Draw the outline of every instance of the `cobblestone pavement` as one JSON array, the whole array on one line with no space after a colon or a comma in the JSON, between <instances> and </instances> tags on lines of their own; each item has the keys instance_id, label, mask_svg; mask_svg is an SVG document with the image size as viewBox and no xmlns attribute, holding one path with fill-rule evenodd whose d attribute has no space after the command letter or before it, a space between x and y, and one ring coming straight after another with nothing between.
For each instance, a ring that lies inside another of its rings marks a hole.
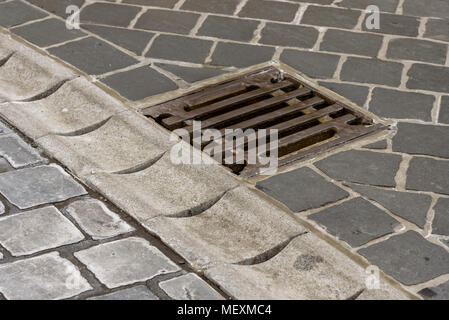
<instances>
[{"instance_id":1,"label":"cobblestone pavement","mask_svg":"<svg viewBox=\"0 0 449 320\"><path fill-rule=\"evenodd\" d=\"M299 218L332 236L351 251L362 256L408 288L428 299L449 299L449 2L445 0L342 0L276 1L254 0L138 0L104 1L64 0L58 1L36 0L0 0L0 25L26 40L92 76L131 102L178 88L187 88L195 82L273 59L280 60L334 91L383 118L397 122L387 137L377 142L345 150L301 167L258 182L256 187L283 203ZM97 278L107 286L116 287L130 282L126 279L112 279L102 272L101 262L94 258L106 254L111 248L133 245L149 251L141 241L129 239L87 249L82 245L75 257L89 266ZM0 192L18 207L25 209L48 202L39 195L31 195L25 199L15 197L17 191L4 186L9 174L20 174L19 169L0 178ZM17 239L11 244L2 242L4 260L15 260L10 254L17 252L23 254L47 249L46 245L33 242L31 248ZM67 30L64 26L65 8L73 3L81 8L81 30ZM367 30L364 22L367 16L363 9L370 4L379 5L381 12L380 30ZM70 223L60 218L61 228L69 228L62 243L79 241L80 233L73 226L74 221L84 221L75 214ZM60 256L49 254L39 258L42 264L47 258L62 262L65 257L61 251ZM58 219L58 214L50 206L46 219ZM165 283L166 293L178 282L172 280ZM21 179L31 179L36 174L31 171ZM37 161L36 156L28 155L24 161ZM8 270L2 263L0 278ZM44 167L44 171L58 172L52 167ZM82 233L86 238L89 229L84 226ZM0 56L0 65L9 59ZM146 287L136 287L130 294Z\"/></svg>"},{"instance_id":2,"label":"cobblestone pavement","mask_svg":"<svg viewBox=\"0 0 449 320\"><path fill-rule=\"evenodd\" d=\"M0 299L51 299L128 300L187 299L225 299L199 276L186 269L186 264L180 257L149 234L136 222L74 179L56 163L40 155L39 151L25 142L15 133L0 123L0 209Z\"/></svg>"}]
</instances>

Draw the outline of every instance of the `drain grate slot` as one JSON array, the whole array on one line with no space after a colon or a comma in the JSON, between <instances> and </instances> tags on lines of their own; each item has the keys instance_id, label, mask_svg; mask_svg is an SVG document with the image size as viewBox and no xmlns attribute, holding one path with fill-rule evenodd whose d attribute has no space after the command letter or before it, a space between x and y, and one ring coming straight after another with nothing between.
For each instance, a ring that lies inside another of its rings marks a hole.
<instances>
[{"instance_id":1,"label":"drain grate slot","mask_svg":"<svg viewBox=\"0 0 449 320\"><path fill-rule=\"evenodd\" d=\"M280 71L272 66L245 75L241 77L203 88L170 101L144 109L143 114L154 119L168 130L183 128L192 136L194 128L193 121L201 121L201 129L217 129L220 134L219 140L202 142L201 147L205 151L220 143L223 145L222 153L224 159L225 150L224 136L226 129L255 129L276 129L278 133L278 161L280 166L326 151L339 145L385 128L382 124L374 124L369 117L339 101L328 97L317 90L306 85L288 74L284 74L280 78ZM240 147L245 153L243 164L224 164L235 173L245 176L256 176L262 164L248 164L248 151L258 137L249 134L245 139L237 139L233 147ZM265 153L270 154L269 148Z\"/></svg>"}]
</instances>

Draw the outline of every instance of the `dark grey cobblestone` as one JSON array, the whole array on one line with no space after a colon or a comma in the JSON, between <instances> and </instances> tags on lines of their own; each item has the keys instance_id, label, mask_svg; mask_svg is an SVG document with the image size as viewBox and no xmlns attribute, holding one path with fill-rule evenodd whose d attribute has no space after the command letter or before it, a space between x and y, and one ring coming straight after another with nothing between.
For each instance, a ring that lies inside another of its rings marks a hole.
<instances>
[{"instance_id":1,"label":"dark grey cobblestone","mask_svg":"<svg viewBox=\"0 0 449 320\"><path fill-rule=\"evenodd\" d=\"M159 63L155 65L173 74L186 81L191 83L203 80L220 75L226 73L226 71L214 68L203 68L185 67L176 65Z\"/></svg>"},{"instance_id":2,"label":"dark grey cobblestone","mask_svg":"<svg viewBox=\"0 0 449 320\"><path fill-rule=\"evenodd\" d=\"M379 35L352 32L330 29L324 35L323 41L320 45L320 50L335 52L369 56L376 57L382 45L383 37Z\"/></svg>"},{"instance_id":3,"label":"dark grey cobblestone","mask_svg":"<svg viewBox=\"0 0 449 320\"><path fill-rule=\"evenodd\" d=\"M349 84L341 83L321 82L320 80L319 84L337 93L353 102L362 107L365 103L369 92L369 88L367 87Z\"/></svg>"},{"instance_id":4,"label":"dark grey cobblestone","mask_svg":"<svg viewBox=\"0 0 449 320\"><path fill-rule=\"evenodd\" d=\"M433 209L435 213L434 219L432 223L432 233L439 235L449 236L449 198L440 198L436 204Z\"/></svg>"},{"instance_id":5,"label":"dark grey cobblestone","mask_svg":"<svg viewBox=\"0 0 449 320\"><path fill-rule=\"evenodd\" d=\"M388 147L387 140L383 140L375 142L364 146L364 148L378 150L384 150Z\"/></svg>"},{"instance_id":6,"label":"dark grey cobblestone","mask_svg":"<svg viewBox=\"0 0 449 320\"><path fill-rule=\"evenodd\" d=\"M227 1L219 0L186 0L180 9L186 10L195 11L216 13L232 15L236 9L238 4L240 3L240 0L225 0ZM159 0L164 1L166 0ZM174 1L177 2L177 0Z\"/></svg>"},{"instance_id":7,"label":"dark grey cobblestone","mask_svg":"<svg viewBox=\"0 0 449 320\"><path fill-rule=\"evenodd\" d=\"M426 121L432 121L431 114L435 100L435 96L411 92L406 92L381 88L374 88L369 106L369 110L379 116L387 118L404 119L416 119Z\"/></svg>"},{"instance_id":8,"label":"dark grey cobblestone","mask_svg":"<svg viewBox=\"0 0 449 320\"><path fill-rule=\"evenodd\" d=\"M434 17L438 17L447 19L449 16L449 3L445 0L428 0L424 1L416 0L406 0L403 6L403 10L404 14L409 15L421 16Z\"/></svg>"},{"instance_id":9,"label":"dark grey cobblestone","mask_svg":"<svg viewBox=\"0 0 449 320\"><path fill-rule=\"evenodd\" d=\"M418 293L426 300L449 300L449 281L446 282L436 287L426 288L422 290Z\"/></svg>"},{"instance_id":10,"label":"dark grey cobblestone","mask_svg":"<svg viewBox=\"0 0 449 320\"><path fill-rule=\"evenodd\" d=\"M338 205L326 209L308 216L308 218L313 220L325 227L327 232L346 242L353 247L357 247L382 236L392 233L399 222L382 210L362 198L355 198Z\"/></svg>"},{"instance_id":11,"label":"dark grey cobblestone","mask_svg":"<svg viewBox=\"0 0 449 320\"><path fill-rule=\"evenodd\" d=\"M349 151L341 152L314 163L317 167L329 176L334 179L373 185L394 187L396 184L394 179L399 168L402 157L398 155L375 152L360 150L351 150Z\"/></svg>"},{"instance_id":12,"label":"dark grey cobblestone","mask_svg":"<svg viewBox=\"0 0 449 320\"><path fill-rule=\"evenodd\" d=\"M380 11L394 13L396 10L398 6L399 2L399 0L344 0L341 2L336 4L339 6L351 8L365 9L369 6L371 5L375 5L379 7Z\"/></svg>"},{"instance_id":13,"label":"dark grey cobblestone","mask_svg":"<svg viewBox=\"0 0 449 320\"><path fill-rule=\"evenodd\" d=\"M408 123L398 123L398 131L393 140L393 151L402 152L412 154L430 155L445 158L449 158L449 148L447 147L449 143L449 126L443 126L427 125Z\"/></svg>"},{"instance_id":14,"label":"dark grey cobblestone","mask_svg":"<svg viewBox=\"0 0 449 320\"><path fill-rule=\"evenodd\" d=\"M252 65L257 64L271 60L274 54L274 48L272 47L251 45L232 43L228 43L220 42L216 47L212 56L211 65L224 66L247 67Z\"/></svg>"},{"instance_id":15,"label":"dark grey cobblestone","mask_svg":"<svg viewBox=\"0 0 449 320\"><path fill-rule=\"evenodd\" d=\"M199 17L198 14L165 10L153 10L149 10L142 15L137 22L135 27L137 28L150 30L184 34L188 34L192 30L196 23Z\"/></svg>"},{"instance_id":16,"label":"dark grey cobblestone","mask_svg":"<svg viewBox=\"0 0 449 320\"><path fill-rule=\"evenodd\" d=\"M449 253L443 248L428 241L415 231L409 231L403 234L394 236L389 239L358 251L358 252L364 256L373 264L377 266L394 278L406 285L412 285L428 281L439 276L449 272Z\"/></svg>"},{"instance_id":17,"label":"dark grey cobblestone","mask_svg":"<svg viewBox=\"0 0 449 320\"><path fill-rule=\"evenodd\" d=\"M440 106L439 121L440 123L449 124L449 96L443 96L441 102Z\"/></svg>"},{"instance_id":18,"label":"dark grey cobblestone","mask_svg":"<svg viewBox=\"0 0 449 320\"><path fill-rule=\"evenodd\" d=\"M242 17L246 17L264 19L278 21L289 22L293 21L294 18L299 7L300 6L296 4L283 2L262 0L249 0L239 13L238 15Z\"/></svg>"},{"instance_id":19,"label":"dark grey cobblestone","mask_svg":"<svg viewBox=\"0 0 449 320\"><path fill-rule=\"evenodd\" d=\"M417 225L418 227L423 228L426 222L427 213L430 207L432 199L428 195L405 192L398 192L393 190L389 190L354 184L346 184L351 188L363 196L375 201L396 215Z\"/></svg>"},{"instance_id":20,"label":"dark grey cobblestone","mask_svg":"<svg viewBox=\"0 0 449 320\"><path fill-rule=\"evenodd\" d=\"M428 38L449 42L449 23L447 20L435 19L429 19L429 20L426 25L426 30L424 36Z\"/></svg>"},{"instance_id":21,"label":"dark grey cobblestone","mask_svg":"<svg viewBox=\"0 0 449 320\"><path fill-rule=\"evenodd\" d=\"M340 56L328 54L305 51L289 50L284 50L280 57L280 60L285 63L313 78L332 78L336 70L338 63L340 59Z\"/></svg>"},{"instance_id":22,"label":"dark grey cobblestone","mask_svg":"<svg viewBox=\"0 0 449 320\"><path fill-rule=\"evenodd\" d=\"M370 59L353 57L349 57L344 64L341 71L340 78L345 81L359 82L363 83L384 84L395 87L400 86L401 81L403 65L400 63L386 61L375 59Z\"/></svg>"},{"instance_id":23,"label":"dark grey cobblestone","mask_svg":"<svg viewBox=\"0 0 449 320\"><path fill-rule=\"evenodd\" d=\"M317 40L319 32L315 28L275 23L267 23L263 29L262 28L260 43L270 45L287 46L291 47L308 48L312 48Z\"/></svg>"},{"instance_id":24,"label":"dark grey cobblestone","mask_svg":"<svg viewBox=\"0 0 449 320\"><path fill-rule=\"evenodd\" d=\"M438 64L445 64L447 54L448 46L444 44L438 43L431 41L420 40L416 39L402 38L392 39L389 43L387 54L387 58L396 59L411 60L427 62Z\"/></svg>"},{"instance_id":25,"label":"dark grey cobblestone","mask_svg":"<svg viewBox=\"0 0 449 320\"><path fill-rule=\"evenodd\" d=\"M11 31L18 35L32 43L39 46L45 47L77 38L86 35L85 33L75 29L69 30L65 27L65 23L57 19L49 19L42 21L33 23L11 29L13 30Z\"/></svg>"},{"instance_id":26,"label":"dark grey cobblestone","mask_svg":"<svg viewBox=\"0 0 449 320\"><path fill-rule=\"evenodd\" d=\"M36 6L45 10L61 17L65 18L67 17L66 8L70 5L74 5L80 8L82 7L82 6L85 2L85 0L56 0L58 1L52 0L25 0L28 2Z\"/></svg>"},{"instance_id":27,"label":"dark grey cobblestone","mask_svg":"<svg viewBox=\"0 0 449 320\"><path fill-rule=\"evenodd\" d=\"M140 8L132 6L123 5L110 3L94 3L86 7L81 11L80 16L80 21L83 23L94 23L101 24L124 27L127 27L140 10Z\"/></svg>"},{"instance_id":28,"label":"dark grey cobblestone","mask_svg":"<svg viewBox=\"0 0 449 320\"><path fill-rule=\"evenodd\" d=\"M442 92L447 94L449 91L449 67L442 67L424 64L414 64L408 72L409 79L406 85L408 89L418 89Z\"/></svg>"},{"instance_id":29,"label":"dark grey cobblestone","mask_svg":"<svg viewBox=\"0 0 449 320\"><path fill-rule=\"evenodd\" d=\"M198 35L203 36L207 36L233 40L245 42L246 41L250 41L253 37L254 32L259 24L259 21L240 19L217 16L208 16L197 33Z\"/></svg>"},{"instance_id":30,"label":"dark grey cobblestone","mask_svg":"<svg viewBox=\"0 0 449 320\"><path fill-rule=\"evenodd\" d=\"M410 165L407 172L407 177L406 188L410 190L427 191L449 195L449 161L445 160L439 160L422 157L415 157L410 161Z\"/></svg>"},{"instance_id":31,"label":"dark grey cobblestone","mask_svg":"<svg viewBox=\"0 0 449 320\"><path fill-rule=\"evenodd\" d=\"M363 30L372 32L385 34L400 35L414 37L418 36L419 32L419 19L414 17L405 16L392 14L380 14L380 21L381 21L379 29L372 29L368 30L366 26L366 20L369 16L369 14L361 26Z\"/></svg>"},{"instance_id":32,"label":"dark grey cobblestone","mask_svg":"<svg viewBox=\"0 0 449 320\"><path fill-rule=\"evenodd\" d=\"M29 21L43 18L48 15L45 12L28 5L21 1L16 0L4 3L0 3L0 26L9 27L15 26Z\"/></svg>"},{"instance_id":33,"label":"dark grey cobblestone","mask_svg":"<svg viewBox=\"0 0 449 320\"><path fill-rule=\"evenodd\" d=\"M344 9L327 7L309 6L306 10L301 20L301 24L306 24L322 26L334 27L351 29L355 27L362 12L356 10Z\"/></svg>"},{"instance_id":34,"label":"dark grey cobblestone","mask_svg":"<svg viewBox=\"0 0 449 320\"><path fill-rule=\"evenodd\" d=\"M288 172L279 174L257 183L256 187L281 202L285 204L288 208L294 212L299 212L318 207L343 199L349 196L347 192L327 181L321 176L309 168L301 168ZM320 189L320 193L315 191Z\"/></svg>"},{"instance_id":35,"label":"dark grey cobblestone","mask_svg":"<svg viewBox=\"0 0 449 320\"><path fill-rule=\"evenodd\" d=\"M179 0L124 0L121 2L126 3L140 5L150 6L163 7L169 8L173 8L175 5Z\"/></svg>"}]
</instances>

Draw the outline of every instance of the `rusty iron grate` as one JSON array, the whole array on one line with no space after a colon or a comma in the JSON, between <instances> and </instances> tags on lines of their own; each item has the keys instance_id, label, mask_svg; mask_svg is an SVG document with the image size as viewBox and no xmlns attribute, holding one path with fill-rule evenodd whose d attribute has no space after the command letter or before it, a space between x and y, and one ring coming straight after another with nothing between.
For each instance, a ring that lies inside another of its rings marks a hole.
<instances>
[{"instance_id":1,"label":"rusty iron grate","mask_svg":"<svg viewBox=\"0 0 449 320\"><path fill-rule=\"evenodd\" d=\"M274 67L269 67L214 85L210 85L167 102L143 109L143 115L152 118L169 130L184 128L192 135L193 121L201 121L202 129L218 129L223 137L225 129L278 129L278 165L282 166L321 153L358 138L385 129L384 125L375 123L366 115L343 103L331 98ZM247 164L246 162L240 165L225 165L235 173L248 177L257 175L262 164ZM204 150L207 144L203 143L200 147ZM249 151L246 140L245 152Z\"/></svg>"}]
</instances>

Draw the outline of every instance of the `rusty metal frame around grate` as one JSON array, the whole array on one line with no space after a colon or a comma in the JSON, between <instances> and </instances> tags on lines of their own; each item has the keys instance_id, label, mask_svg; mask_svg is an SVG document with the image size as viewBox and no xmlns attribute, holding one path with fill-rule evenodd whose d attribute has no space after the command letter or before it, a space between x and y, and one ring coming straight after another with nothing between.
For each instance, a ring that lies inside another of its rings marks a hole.
<instances>
[{"instance_id":1,"label":"rusty metal frame around grate","mask_svg":"<svg viewBox=\"0 0 449 320\"><path fill-rule=\"evenodd\" d=\"M325 152L348 142L385 129L385 125L375 122L366 114L316 89L288 73L284 73L277 68L269 66L217 84L206 86L171 100L142 110L144 115L152 118L170 131L181 128L185 129L192 135L193 121L201 121L202 129L218 129L223 137L225 129L277 129L279 133L279 167ZM246 164L249 140L245 141L245 163L240 165L225 165L235 173L245 177L256 176L265 165L259 164ZM202 144L203 151L207 144Z\"/></svg>"}]
</instances>

